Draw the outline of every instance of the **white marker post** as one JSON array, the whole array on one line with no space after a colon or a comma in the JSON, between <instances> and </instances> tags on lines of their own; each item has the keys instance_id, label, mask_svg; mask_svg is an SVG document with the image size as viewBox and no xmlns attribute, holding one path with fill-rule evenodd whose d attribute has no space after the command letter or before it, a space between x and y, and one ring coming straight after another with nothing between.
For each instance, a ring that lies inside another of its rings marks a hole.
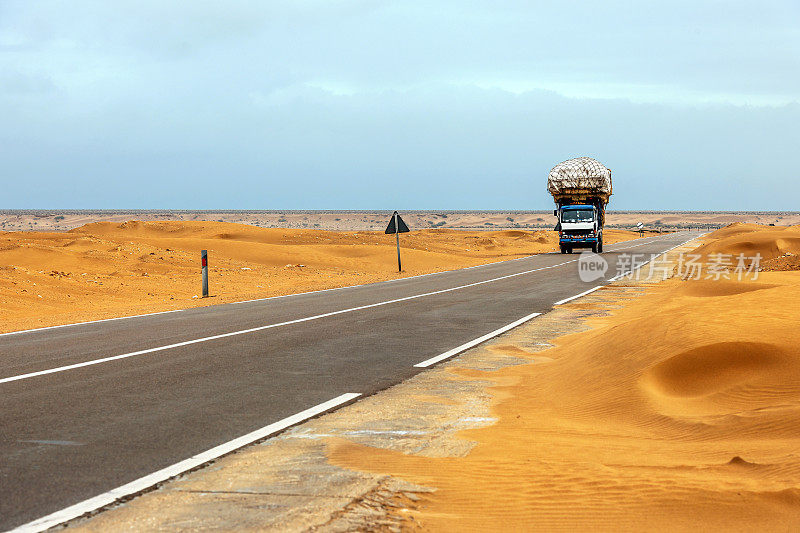
<instances>
[{"instance_id":1,"label":"white marker post","mask_svg":"<svg viewBox=\"0 0 800 533\"><path fill-rule=\"evenodd\" d=\"M205 298L209 296L208 283L208 267L207 250L201 250L201 256L202 278L202 297Z\"/></svg>"}]
</instances>

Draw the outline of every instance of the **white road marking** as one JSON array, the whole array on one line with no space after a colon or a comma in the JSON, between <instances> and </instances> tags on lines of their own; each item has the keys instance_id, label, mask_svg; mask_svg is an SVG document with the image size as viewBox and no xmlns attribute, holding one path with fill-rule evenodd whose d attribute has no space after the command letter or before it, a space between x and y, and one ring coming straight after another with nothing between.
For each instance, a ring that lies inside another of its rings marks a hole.
<instances>
[{"instance_id":1,"label":"white road marking","mask_svg":"<svg viewBox=\"0 0 800 533\"><path fill-rule=\"evenodd\" d=\"M94 365L98 364L171 349L214 340L300 323L337 315L391 304L459 290L502 280L535 272L559 267L578 260L574 259L557 264L498 277L455 287L365 305L282 322L248 329L230 332L137 351L73 364L4 378L0 379L0 384Z\"/></svg>"},{"instance_id":2,"label":"white road marking","mask_svg":"<svg viewBox=\"0 0 800 533\"><path fill-rule=\"evenodd\" d=\"M420 363L414 365L414 367L425 368L454 356L464 351L512 329L520 325L541 314L542 313L533 313L487 334ZM604 285L599 285L581 293L554 303L554 306L561 305L570 301L589 294L604 287ZM670 251L698 237L693 237L671 248L657 256L664 255ZM631 246L622 249L633 248L656 240ZM640 266L648 263L644 263Z\"/></svg>"},{"instance_id":3,"label":"white road marking","mask_svg":"<svg viewBox=\"0 0 800 533\"><path fill-rule=\"evenodd\" d=\"M570 301L589 294L603 287L602 284L601 286L597 286L590 289L579 294L561 300L554 303L553 306L561 305Z\"/></svg>"},{"instance_id":4,"label":"white road marking","mask_svg":"<svg viewBox=\"0 0 800 533\"><path fill-rule=\"evenodd\" d=\"M509 263L522 260L539 255L545 254L534 254L517 258L486 263L461 268L411 276L369 283L324 289L266 297L234 302L231 302L232 305L272 300L290 297L350 289L379 285L444 274L452 273L479 268L497 265L503 263Z\"/></svg>"},{"instance_id":5,"label":"white road marking","mask_svg":"<svg viewBox=\"0 0 800 533\"><path fill-rule=\"evenodd\" d=\"M4 378L0 378L0 384L51 374L137 356L219 339L300 323L337 315L391 304L454 291L498 281L535 272L559 267L577 261L577 258L552 265L524 271L455 287L365 305L268 325L220 334L127 353L48 369ZM642 243L627 248L643 245L649 243Z\"/></svg>"},{"instance_id":6,"label":"white road marking","mask_svg":"<svg viewBox=\"0 0 800 533\"><path fill-rule=\"evenodd\" d=\"M391 283L425 277L451 273L457 272L500 264L523 260L540 254L534 254L517 258L492 262L455 269L393 279L376 282L325 289L280 295L234 302L231 302L231 305L243 304L248 303L266 301L285 298L320 293L373 286Z\"/></svg>"},{"instance_id":7,"label":"white road marking","mask_svg":"<svg viewBox=\"0 0 800 533\"><path fill-rule=\"evenodd\" d=\"M532 313L507 325L459 346L441 354L419 363L415 364L414 367L425 368L454 356L464 351L512 329L528 321L537 316L541 315L541 313Z\"/></svg>"},{"instance_id":8,"label":"white road marking","mask_svg":"<svg viewBox=\"0 0 800 533\"><path fill-rule=\"evenodd\" d=\"M637 247L641 246L655 242L658 238L651 238L645 242L639 243L634 245L618 248L610 251L612 252L617 252L619 251ZM619 244L624 244L622 243L616 243ZM622 241L625 242L627 241Z\"/></svg>"},{"instance_id":9,"label":"white road marking","mask_svg":"<svg viewBox=\"0 0 800 533\"><path fill-rule=\"evenodd\" d=\"M465 270L478 268L527 259L536 255L548 255L559 254L556 252L549 252L551 253L536 254L529 256L471 266L460 269L450 270L443 271L400 278L367 284L352 285L343 287L339 287L282 295L232 302L233 305L270 300L289 297L363 287L369 285L375 285L389 283L424 277L438 275ZM5 336L76 326L91 324L110 321L122 320L176 312L188 310L193 308L181 309L112 318L58 325L46 327L15 331L4 333L0 333L0 337ZM647 242L633 246L632 247L638 246L652 242L652 240ZM636 239L632 241L623 241L626 242L631 242L642 239Z\"/></svg>"},{"instance_id":10,"label":"white road marking","mask_svg":"<svg viewBox=\"0 0 800 533\"><path fill-rule=\"evenodd\" d=\"M172 310L157 312L135 315L96 320L59 325L32 329L15 331L4 333L0 333L0 337L25 333L42 331L75 326L121 320L135 318L146 317L182 311L184 309L178 309L176 310Z\"/></svg>"},{"instance_id":11,"label":"white road marking","mask_svg":"<svg viewBox=\"0 0 800 533\"><path fill-rule=\"evenodd\" d=\"M655 255L652 255L650 259L642 263L635 265L631 269L624 273L619 274L613 277L608 280L610 282L616 281L631 274L636 270L646 265L658 257L664 256L673 250L693 240L702 237L707 233L703 233L696 236L694 236L683 242L672 247L665 251Z\"/></svg>"},{"instance_id":12,"label":"white road marking","mask_svg":"<svg viewBox=\"0 0 800 533\"><path fill-rule=\"evenodd\" d=\"M11 532L28 533L43 531L111 504L120 499L133 495L252 443L330 410L359 397L360 393L346 393L230 441L109 491L15 528ZM452 291L560 266L577 260L573 259L562 263L452 288L368 305L242 331L229 333L103 359L2 379L0 383L51 373L170 348L291 324L376 306ZM414 366L424 368L444 360L501 334L541 314L533 313L503 327ZM86 323L119 320L132 317L120 317ZM71 326L79 323L40 329L50 329ZM668 250L677 248L689 240ZM586 293L600 288L596 287ZM173 311L151 314L161 314Z\"/></svg>"},{"instance_id":13,"label":"white road marking","mask_svg":"<svg viewBox=\"0 0 800 533\"><path fill-rule=\"evenodd\" d=\"M85 444L79 442L64 440L18 440L17 442L23 443L45 445L71 446L82 446Z\"/></svg>"},{"instance_id":14,"label":"white road marking","mask_svg":"<svg viewBox=\"0 0 800 533\"><path fill-rule=\"evenodd\" d=\"M695 236L661 253L651 257L651 259L643 263L641 263L635 266L630 270L608 279L609 283L629 275L637 269L646 265L656 258L662 256L664 256L671 251L695 239L705 235L704 233L697 236ZM554 303L553 306L561 305L570 301L591 293L605 286L601 285L593 288L571 297L559 301ZM641 245L634 245L622 249L632 248Z\"/></svg>"},{"instance_id":15,"label":"white road marking","mask_svg":"<svg viewBox=\"0 0 800 533\"><path fill-rule=\"evenodd\" d=\"M111 504L117 500L140 492L185 472L193 469L247 445L272 435L287 428L330 410L359 397L360 393L347 393L251 432L160 470L109 491L20 526L10 531L19 533L23 532L27 533L40 532Z\"/></svg>"}]
</instances>

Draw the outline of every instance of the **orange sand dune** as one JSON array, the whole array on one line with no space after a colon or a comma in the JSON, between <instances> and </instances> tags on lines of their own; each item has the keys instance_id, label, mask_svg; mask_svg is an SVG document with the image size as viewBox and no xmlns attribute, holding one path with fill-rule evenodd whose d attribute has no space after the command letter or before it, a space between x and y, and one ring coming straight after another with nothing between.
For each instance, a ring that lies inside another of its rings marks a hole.
<instances>
[{"instance_id":1,"label":"orange sand dune","mask_svg":"<svg viewBox=\"0 0 800 533\"><path fill-rule=\"evenodd\" d=\"M759 253L765 259L773 259L788 254L800 255L800 226L763 226L752 224L733 224L710 234L707 238L707 242L694 252L706 255L719 253L728 254L738 254L742 253L749 256Z\"/></svg>"},{"instance_id":2,"label":"orange sand dune","mask_svg":"<svg viewBox=\"0 0 800 533\"><path fill-rule=\"evenodd\" d=\"M195 221L131 222L121 223L97 222L63 233L23 232L0 232L0 331L7 331L220 303L372 282L471 266L557 249L557 235L551 231L532 232L513 230L484 232L435 229L416 231L401 236L404 273L397 274L394 236L368 231L343 232L293 229L266 229L242 224ZM211 300L198 299L200 288L199 254L201 249L209 249ZM632 232L609 230L606 235L609 243L638 237Z\"/></svg>"},{"instance_id":3,"label":"orange sand dune","mask_svg":"<svg viewBox=\"0 0 800 533\"><path fill-rule=\"evenodd\" d=\"M705 244L697 248L693 253L700 254L705 262L721 257L715 254L722 254L734 263L738 262L738 257L753 258L760 256L759 268L764 271L800 270L800 226L768 226L736 223L711 233L703 239ZM746 264L750 265L750 260L746 259Z\"/></svg>"},{"instance_id":4,"label":"orange sand dune","mask_svg":"<svg viewBox=\"0 0 800 533\"><path fill-rule=\"evenodd\" d=\"M670 280L649 289L647 294L628 302L612 316L593 321L593 330L560 338L556 347L536 354L536 363L476 375L493 381L495 425L461 433L478 445L464 458L415 457L340 441L331 445L330 458L336 465L388 473L437 490L423 496L410 513L423 530L461 531L506 530L786 531L800 528L800 326L800 272L762 272L757 281L727 282ZM707 249L722 249L736 234L706 245ZM525 356L524 350L511 348L514 355ZM791 230L773 230L782 236Z\"/></svg>"}]
</instances>

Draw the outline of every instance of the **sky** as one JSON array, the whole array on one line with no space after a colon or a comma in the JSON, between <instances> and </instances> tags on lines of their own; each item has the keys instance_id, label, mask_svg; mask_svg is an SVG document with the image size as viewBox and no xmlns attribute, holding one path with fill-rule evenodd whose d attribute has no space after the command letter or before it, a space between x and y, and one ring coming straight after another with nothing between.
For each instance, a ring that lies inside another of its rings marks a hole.
<instances>
[{"instance_id":1,"label":"sky","mask_svg":"<svg viewBox=\"0 0 800 533\"><path fill-rule=\"evenodd\" d=\"M527 210L552 208L545 177L556 163L574 157L591 155L613 170L614 188L611 210L800 210L800 4L797 0L541 1L455 1L279 0L246 1L82 0L58 1L0 0L0 209L434 209Z\"/></svg>"}]
</instances>

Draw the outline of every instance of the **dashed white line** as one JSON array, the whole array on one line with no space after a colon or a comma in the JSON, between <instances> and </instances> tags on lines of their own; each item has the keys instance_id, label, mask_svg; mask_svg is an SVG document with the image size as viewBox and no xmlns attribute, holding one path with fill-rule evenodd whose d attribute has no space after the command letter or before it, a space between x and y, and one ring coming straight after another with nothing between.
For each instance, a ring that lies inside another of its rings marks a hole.
<instances>
[{"instance_id":1,"label":"dashed white line","mask_svg":"<svg viewBox=\"0 0 800 533\"><path fill-rule=\"evenodd\" d=\"M603 287L602 284L601 286L597 286L590 289L581 293L564 299L556 302L552 305L556 306L561 305L570 301L589 294Z\"/></svg>"},{"instance_id":2,"label":"dashed white line","mask_svg":"<svg viewBox=\"0 0 800 533\"><path fill-rule=\"evenodd\" d=\"M342 405L359 397L360 393L346 393L230 441L109 491L15 528L12 532L40 532L111 504L120 499L140 492L254 442L263 439L287 428ZM314 319L426 296L443 293L557 267L576 261L571 260L559 264L526 271L456 287L368 305L271 325L219 335L131 353L3 379L0 383L56 372L122 358L206 341ZM533 313L518 320L446 352L415 365L420 368L428 367L453 356L512 329L542 314ZM602 288L598 286L573 297L557 302L555 306ZM85 323L119 320L132 317L121 317ZM67 324L43 329L53 329L79 324ZM685 241L665 253L690 241ZM161 314L173 311L151 314Z\"/></svg>"},{"instance_id":3,"label":"dashed white line","mask_svg":"<svg viewBox=\"0 0 800 533\"><path fill-rule=\"evenodd\" d=\"M532 313L509 324L450 350L441 354L414 365L414 367L425 368L454 356L464 351L512 329L524 323L541 314L542 313Z\"/></svg>"},{"instance_id":4,"label":"dashed white line","mask_svg":"<svg viewBox=\"0 0 800 533\"><path fill-rule=\"evenodd\" d=\"M208 450L104 493L15 528L11 532L22 533L40 532L111 504L120 499L140 492L185 472L193 469L247 445L272 435L278 432L349 402L361 395L357 393L346 393L327 401Z\"/></svg>"},{"instance_id":5,"label":"dashed white line","mask_svg":"<svg viewBox=\"0 0 800 533\"><path fill-rule=\"evenodd\" d=\"M627 276L632 274L636 270L648 264L653 261L656 257L664 256L671 251L693 240L701 237L707 233L702 233L672 247L665 251L655 255L652 255L650 259L642 263L636 265L626 272L617 275L613 277L608 280L610 282L616 281Z\"/></svg>"},{"instance_id":6,"label":"dashed white line","mask_svg":"<svg viewBox=\"0 0 800 533\"><path fill-rule=\"evenodd\" d=\"M636 265L628 271L617 275L608 279L608 282L612 282L629 275L637 269L646 265L657 257L664 256L671 251L697 238L701 237L706 234L700 234L674 246L665 251L655 255L651 256L651 259L642 263ZM589 294L605 286L603 285L592 288L579 294L569 297L554 303L553 306L561 305L570 301ZM655 241L655 237L653 240L648 242L614 250L612 251L618 251L635 247Z\"/></svg>"},{"instance_id":7,"label":"dashed white line","mask_svg":"<svg viewBox=\"0 0 800 533\"><path fill-rule=\"evenodd\" d=\"M0 378L0 384L41 376L128 358L214 340L280 327L309 321L337 315L391 304L468 288L562 266L577 261L577 259L572 259L557 264L524 271L454 287L360 306L262 326L205 337L127 353L43 370L4 378ZM643 245L649 243L642 243L627 248Z\"/></svg>"}]
</instances>

